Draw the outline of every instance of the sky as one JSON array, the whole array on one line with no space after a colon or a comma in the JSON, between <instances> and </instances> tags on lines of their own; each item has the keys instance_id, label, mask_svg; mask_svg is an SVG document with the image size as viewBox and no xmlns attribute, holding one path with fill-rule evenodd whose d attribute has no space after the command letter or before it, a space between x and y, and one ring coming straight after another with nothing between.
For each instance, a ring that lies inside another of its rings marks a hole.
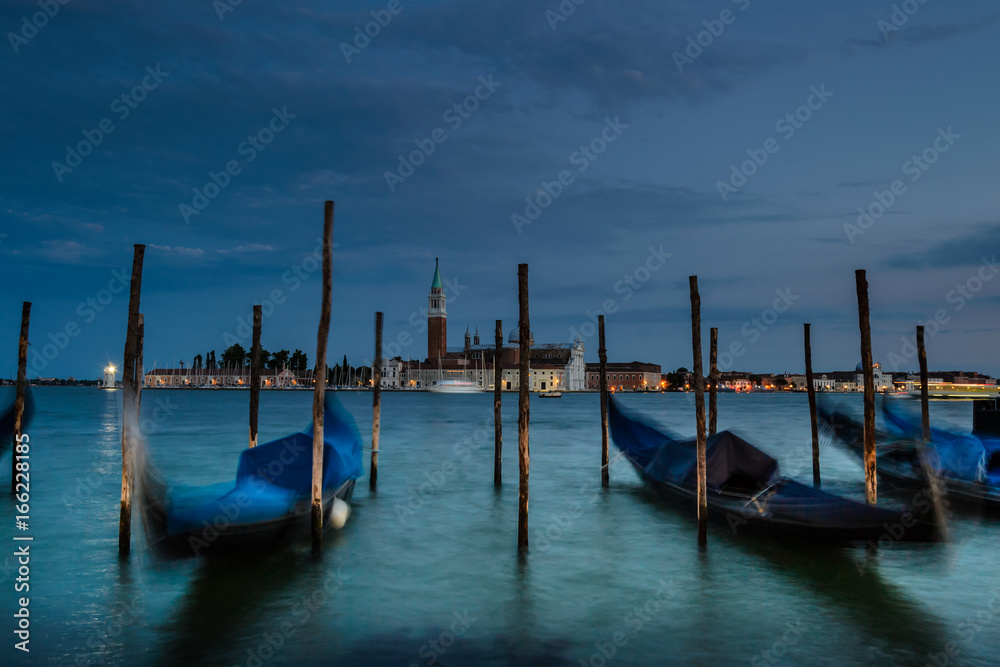
<instances>
[{"instance_id":1,"label":"sky","mask_svg":"<svg viewBox=\"0 0 1000 667\"><path fill-rule=\"evenodd\" d=\"M460 345L467 326L492 341L494 321L503 319L505 335L517 320L517 265L529 263L530 326L537 342L583 339L588 362L598 358L592 318L605 311L609 359L692 367L689 275L698 275L704 334L718 326L721 369L779 373L803 371L802 323L811 322L815 370L853 369L860 358L855 269L868 272L874 359L893 371L917 369L913 327L925 322L930 368L1000 373L996 350L1000 297L997 209L1000 10L990 1L839 2L522 0L499 2L238 2L234 0L158 3L81 0L5 1L0 8L1 141L0 182L0 377L14 377L22 300L32 302L29 376L93 378L123 355L128 298L119 275L129 276L134 244L146 244L142 289L146 365L171 366L237 341L248 347L251 306L264 304L263 347L301 349L315 357L322 274L312 258L322 231L324 200L335 200L332 321L328 358L360 364L372 359L374 312L385 312L385 350L408 359L427 357L423 317L436 257L446 282L451 346Z\"/></svg>"}]
</instances>

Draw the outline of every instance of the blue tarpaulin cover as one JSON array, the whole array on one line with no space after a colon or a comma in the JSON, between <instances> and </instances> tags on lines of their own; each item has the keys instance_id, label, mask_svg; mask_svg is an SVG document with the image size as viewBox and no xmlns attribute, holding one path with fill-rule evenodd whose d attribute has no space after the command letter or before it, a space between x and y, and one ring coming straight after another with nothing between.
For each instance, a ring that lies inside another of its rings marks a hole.
<instances>
[{"instance_id":1,"label":"blue tarpaulin cover","mask_svg":"<svg viewBox=\"0 0 1000 667\"><path fill-rule=\"evenodd\" d=\"M205 524L220 523L223 519L230 525L249 524L281 518L292 511L296 504L311 497L313 428L311 424L306 430L242 451L238 462L235 483L195 487L175 487L171 489L167 520L167 534L174 535L204 528ZM335 397L328 393L325 398L323 491L328 491L362 475L362 440L354 420Z\"/></svg>"}]
</instances>

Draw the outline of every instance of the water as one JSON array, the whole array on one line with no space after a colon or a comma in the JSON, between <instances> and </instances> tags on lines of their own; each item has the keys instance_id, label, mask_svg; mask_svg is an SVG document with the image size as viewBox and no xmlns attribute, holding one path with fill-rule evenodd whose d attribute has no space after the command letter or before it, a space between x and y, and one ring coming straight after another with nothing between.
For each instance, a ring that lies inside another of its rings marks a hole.
<instances>
[{"instance_id":1,"label":"water","mask_svg":"<svg viewBox=\"0 0 1000 667\"><path fill-rule=\"evenodd\" d=\"M272 554L162 562L145 551L139 534L128 564L118 563L117 541L120 456L118 392L42 387L31 435L31 662L60 664L206 664L487 665L810 664L995 665L1000 644L1000 580L997 575L1000 522L971 513L952 513L952 542L941 545L897 545L871 554L863 547L813 551L732 535L725 526L710 524L708 552L698 553L695 520L660 502L621 461L612 467L610 490L601 490L598 397L588 394L531 402L530 557L521 563L516 556L517 495L516 396L504 394L504 485L493 489L492 395L384 394L378 493L370 494L366 477L358 486L346 529L327 535L321 560L311 559L308 544L297 544ZM145 391L143 409L153 458L169 480L193 484L228 481L246 437L247 392ZM804 394L719 396L719 429L731 427L778 457L785 473L809 482L812 465ZM306 427L311 413L311 392L264 392L261 397L261 441ZM826 444L821 451L824 488L863 499L863 471L852 457ZM693 395L667 394L622 397L685 433L693 433ZM0 611L5 662L23 664L27 656L13 649L11 616L15 608L13 559L6 545L0 558ZM931 420L968 429L972 413L968 402L934 402ZM365 434L370 434L371 394L340 392ZM12 545L13 521L0 521L0 543ZM6 493L0 503L7 518L15 513ZM860 411L860 395L843 398ZM883 488L879 502L893 500Z\"/></svg>"}]
</instances>

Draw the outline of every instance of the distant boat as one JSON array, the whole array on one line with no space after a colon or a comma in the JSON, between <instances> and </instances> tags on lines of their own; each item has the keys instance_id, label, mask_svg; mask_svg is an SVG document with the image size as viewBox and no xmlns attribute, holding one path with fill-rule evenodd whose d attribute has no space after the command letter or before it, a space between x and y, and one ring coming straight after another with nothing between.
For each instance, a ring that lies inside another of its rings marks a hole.
<instances>
[{"instance_id":1,"label":"distant boat","mask_svg":"<svg viewBox=\"0 0 1000 667\"><path fill-rule=\"evenodd\" d=\"M307 534L311 519L311 500L313 429L311 425L305 431L245 450L240 454L235 483L197 487L168 487L148 461L139 468L141 515L153 550L167 556L188 556L225 551L265 548L285 544L289 539ZM362 474L362 440L354 420L333 396L327 395L325 401L322 490L324 522L329 518L336 500L349 501L357 478Z\"/></svg>"},{"instance_id":2,"label":"distant boat","mask_svg":"<svg viewBox=\"0 0 1000 667\"><path fill-rule=\"evenodd\" d=\"M436 393L477 393L482 390L473 382L454 380L444 380L428 387L428 391Z\"/></svg>"},{"instance_id":3,"label":"distant boat","mask_svg":"<svg viewBox=\"0 0 1000 667\"><path fill-rule=\"evenodd\" d=\"M886 534L886 524L910 526L899 539L909 541L930 541L936 539L934 524L914 519L914 512L875 507L827 493L782 476L776 460L728 430L707 438L706 450L708 515L732 529L761 533L785 540L838 543L877 540ZM678 439L638 416L626 414L619 406L619 399L609 397L610 430L614 443L639 472L640 476L664 498L681 506L694 518L697 498L696 479L696 447L694 441Z\"/></svg>"},{"instance_id":4,"label":"distant boat","mask_svg":"<svg viewBox=\"0 0 1000 667\"><path fill-rule=\"evenodd\" d=\"M562 398L562 393L558 391L546 391L544 392L539 392L538 395L541 398Z\"/></svg>"},{"instance_id":5,"label":"distant boat","mask_svg":"<svg viewBox=\"0 0 1000 667\"><path fill-rule=\"evenodd\" d=\"M972 384L934 383L928 382L928 397L938 399L996 398L1000 396L1000 385ZM919 386L907 392L909 396L918 398L922 395Z\"/></svg>"}]
</instances>

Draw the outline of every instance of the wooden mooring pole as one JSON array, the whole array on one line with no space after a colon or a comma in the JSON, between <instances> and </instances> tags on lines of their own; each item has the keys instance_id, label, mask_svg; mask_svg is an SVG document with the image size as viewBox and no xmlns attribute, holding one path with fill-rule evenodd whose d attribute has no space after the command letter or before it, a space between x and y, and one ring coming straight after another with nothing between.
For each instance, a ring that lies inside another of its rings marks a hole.
<instances>
[{"instance_id":1,"label":"wooden mooring pole","mask_svg":"<svg viewBox=\"0 0 1000 667\"><path fill-rule=\"evenodd\" d=\"M866 500L869 505L877 505L877 495L875 434L874 377L871 344L871 331L870 327L868 285L865 270L859 268L856 272L856 282L861 340L861 359L864 382L864 460L866 487Z\"/></svg>"},{"instance_id":2,"label":"wooden mooring pole","mask_svg":"<svg viewBox=\"0 0 1000 667\"><path fill-rule=\"evenodd\" d=\"M249 422L249 448L257 447L258 437L258 418L259 412L261 345L262 305L253 305L253 339L251 357L250 399Z\"/></svg>"},{"instance_id":3,"label":"wooden mooring pole","mask_svg":"<svg viewBox=\"0 0 1000 667\"><path fill-rule=\"evenodd\" d=\"M718 329L714 327L710 329L710 359L709 382L709 418L708 435L714 435L717 431L717 387L718 379L717 356L717 343Z\"/></svg>"},{"instance_id":4,"label":"wooden mooring pole","mask_svg":"<svg viewBox=\"0 0 1000 667\"><path fill-rule=\"evenodd\" d=\"M948 538L947 520L945 512L942 485L937 473L930 461L929 452L931 437L929 418L928 389L928 376L926 352L924 341L924 325L916 326L916 340L917 344L921 386L921 418L923 443L919 450L919 457L924 474L928 481L928 488L935 516L935 523L938 533L937 538L945 542Z\"/></svg>"},{"instance_id":5,"label":"wooden mooring pole","mask_svg":"<svg viewBox=\"0 0 1000 667\"><path fill-rule=\"evenodd\" d=\"M502 483L502 413L501 409L502 393L502 320L496 320L495 327L495 346L493 370L494 380L494 414L495 436L494 477L494 486L499 487Z\"/></svg>"},{"instance_id":6,"label":"wooden mooring pole","mask_svg":"<svg viewBox=\"0 0 1000 667\"><path fill-rule=\"evenodd\" d=\"M692 319L693 368L695 376L695 396L697 431L696 449L697 463L697 497L698 545L704 547L707 543L707 514L706 449L704 383L702 361L700 299L697 280L697 276L689 276Z\"/></svg>"},{"instance_id":7,"label":"wooden mooring pole","mask_svg":"<svg viewBox=\"0 0 1000 667\"><path fill-rule=\"evenodd\" d=\"M11 491L12 495L17 495L17 468L18 458L16 454L18 450L17 446L23 434L25 405L27 386L26 369L30 318L31 302L23 302L21 325L18 349L18 360L16 390L13 437Z\"/></svg>"},{"instance_id":8,"label":"wooden mooring pole","mask_svg":"<svg viewBox=\"0 0 1000 667\"><path fill-rule=\"evenodd\" d=\"M608 412L607 359L605 339L604 317L602 313L598 318L599 342L599 372L602 450L601 457L601 477L602 487L609 488L609 435Z\"/></svg>"},{"instance_id":9,"label":"wooden mooring pole","mask_svg":"<svg viewBox=\"0 0 1000 667\"><path fill-rule=\"evenodd\" d=\"M324 444L324 399L325 395L327 343L332 307L332 247L334 202L327 200L324 207L323 258L322 297L321 314L318 331L316 369L314 376L313 423L312 492L311 520L312 548L314 555L322 550L323 513L322 481Z\"/></svg>"},{"instance_id":10,"label":"wooden mooring pole","mask_svg":"<svg viewBox=\"0 0 1000 667\"><path fill-rule=\"evenodd\" d=\"M377 486L378 462L380 435L381 389L382 341L383 312L376 312L375 321L375 360L373 364L373 410L372 443L370 471L370 489L375 490Z\"/></svg>"},{"instance_id":11,"label":"wooden mooring pole","mask_svg":"<svg viewBox=\"0 0 1000 667\"><path fill-rule=\"evenodd\" d=\"M140 321L139 315L142 273L145 245L135 243L131 281L123 369L122 454L122 480L120 506L119 539L119 553L122 558L130 554L131 530L133 467L133 447L135 438L138 437L138 410L137 359L139 355Z\"/></svg>"},{"instance_id":12,"label":"wooden mooring pole","mask_svg":"<svg viewBox=\"0 0 1000 667\"><path fill-rule=\"evenodd\" d=\"M821 487L819 454L819 445L816 398L811 359L811 323L804 323L804 344L805 366L812 444L813 478L815 487Z\"/></svg>"},{"instance_id":13,"label":"wooden mooring pole","mask_svg":"<svg viewBox=\"0 0 1000 667\"><path fill-rule=\"evenodd\" d=\"M529 306L528 295L528 264L518 264L519 321L519 389L518 434L519 472L518 533L518 550L522 553L528 550L528 515L530 458L529 445L530 370L529 365L530 343Z\"/></svg>"},{"instance_id":14,"label":"wooden mooring pole","mask_svg":"<svg viewBox=\"0 0 1000 667\"><path fill-rule=\"evenodd\" d=\"M916 326L916 338L918 353L921 389L921 414L922 436L925 443L929 443L931 439L929 416L928 376L926 352L924 340L924 326Z\"/></svg>"}]
</instances>

